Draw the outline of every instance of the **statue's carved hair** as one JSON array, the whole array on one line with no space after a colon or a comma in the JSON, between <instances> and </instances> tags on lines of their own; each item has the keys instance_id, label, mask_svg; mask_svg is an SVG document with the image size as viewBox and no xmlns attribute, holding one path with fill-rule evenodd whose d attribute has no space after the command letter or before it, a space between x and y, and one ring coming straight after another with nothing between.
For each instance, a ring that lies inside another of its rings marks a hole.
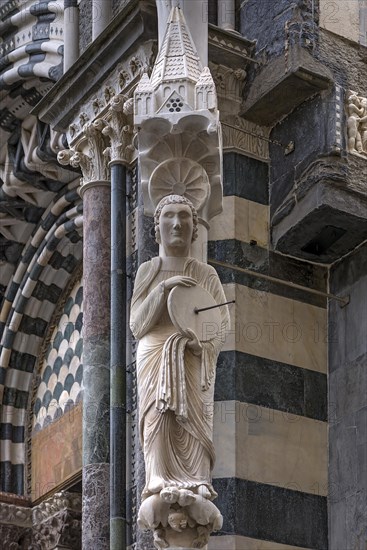
<instances>
[{"instance_id":1,"label":"statue's carved hair","mask_svg":"<svg viewBox=\"0 0 367 550\"><path fill-rule=\"evenodd\" d=\"M160 243L159 221L162 210L165 206L172 204L179 204L188 205L191 209L193 221L193 228L192 243L196 240L198 236L198 215L196 210L191 201L185 197L180 195L170 195L163 197L157 206L154 215L154 221L156 241Z\"/></svg>"}]
</instances>

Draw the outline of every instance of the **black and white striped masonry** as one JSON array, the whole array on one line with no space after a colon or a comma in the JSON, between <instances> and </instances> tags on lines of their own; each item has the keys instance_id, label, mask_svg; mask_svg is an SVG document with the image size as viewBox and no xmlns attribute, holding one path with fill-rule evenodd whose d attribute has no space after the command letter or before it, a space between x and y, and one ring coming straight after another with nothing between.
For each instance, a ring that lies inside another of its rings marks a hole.
<instances>
[{"instance_id":1,"label":"black and white striped masonry","mask_svg":"<svg viewBox=\"0 0 367 550\"><path fill-rule=\"evenodd\" d=\"M77 191L78 180L68 186L57 196L44 213L37 228L25 247L17 268L8 286L2 308L1 317L2 335L0 353L0 385L2 396L1 439L0 443L1 457L0 467L1 479L1 490L20 494L24 492L25 435L24 430L33 374L48 325L54 312L56 304L82 259L82 203Z\"/></svg>"}]
</instances>

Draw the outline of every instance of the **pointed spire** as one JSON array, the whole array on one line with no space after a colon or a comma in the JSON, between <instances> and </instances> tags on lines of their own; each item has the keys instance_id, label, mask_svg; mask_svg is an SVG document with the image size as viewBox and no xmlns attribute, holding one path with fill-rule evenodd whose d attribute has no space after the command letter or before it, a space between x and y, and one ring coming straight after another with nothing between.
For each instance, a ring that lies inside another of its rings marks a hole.
<instances>
[{"instance_id":1,"label":"pointed spire","mask_svg":"<svg viewBox=\"0 0 367 550\"><path fill-rule=\"evenodd\" d=\"M183 14L179 7L173 7L168 19L166 33L155 64L151 78L151 84L154 89L160 84L166 82L171 82L183 80L190 80L196 84L202 70L201 63L192 38Z\"/></svg>"}]
</instances>

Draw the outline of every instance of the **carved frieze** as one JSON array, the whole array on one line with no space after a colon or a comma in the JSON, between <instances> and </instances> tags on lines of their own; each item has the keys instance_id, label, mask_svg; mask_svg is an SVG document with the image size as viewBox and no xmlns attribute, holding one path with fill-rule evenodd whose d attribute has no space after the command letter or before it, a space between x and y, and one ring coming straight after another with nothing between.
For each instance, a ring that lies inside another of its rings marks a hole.
<instances>
[{"instance_id":1,"label":"carved frieze","mask_svg":"<svg viewBox=\"0 0 367 550\"><path fill-rule=\"evenodd\" d=\"M348 142L348 149L350 153L359 154L367 157L367 98L359 95L356 92L349 90L346 95L347 130Z\"/></svg>"},{"instance_id":2,"label":"carved frieze","mask_svg":"<svg viewBox=\"0 0 367 550\"><path fill-rule=\"evenodd\" d=\"M80 494L76 493L59 492L37 506L33 510L33 534L35 546L41 550L52 550L59 547L72 550L79 550L81 547L81 508L82 498Z\"/></svg>"},{"instance_id":3,"label":"carved frieze","mask_svg":"<svg viewBox=\"0 0 367 550\"><path fill-rule=\"evenodd\" d=\"M28 550L30 542L32 544L32 534L31 530L26 528L12 525L6 525L0 523L0 537L2 548L9 550Z\"/></svg>"},{"instance_id":4,"label":"carved frieze","mask_svg":"<svg viewBox=\"0 0 367 550\"><path fill-rule=\"evenodd\" d=\"M81 546L81 495L77 493L70 493L63 491L56 494L32 509L28 507L5 503L0 503L0 533L1 547L8 550L29 550L29 548L41 550L53 550L61 547L66 550L79 550Z\"/></svg>"},{"instance_id":5,"label":"carved frieze","mask_svg":"<svg viewBox=\"0 0 367 550\"><path fill-rule=\"evenodd\" d=\"M246 154L261 160L267 161L269 158L269 144L268 140L270 129L266 127L259 126L238 116L228 116L223 118L222 122L223 144L224 150L231 150Z\"/></svg>"},{"instance_id":6,"label":"carved frieze","mask_svg":"<svg viewBox=\"0 0 367 550\"><path fill-rule=\"evenodd\" d=\"M116 113L120 111L118 105L114 103L114 96L118 97L122 95L128 98L137 84L143 73L151 74L155 56L155 46L153 42L147 42L136 50L135 54L130 56L124 62L119 64L110 75L98 92L85 103L81 104L78 117L70 124L68 134L68 140L71 147L74 147L83 137L84 123L94 121L96 117L105 119L110 124L110 110L116 108Z\"/></svg>"}]
</instances>

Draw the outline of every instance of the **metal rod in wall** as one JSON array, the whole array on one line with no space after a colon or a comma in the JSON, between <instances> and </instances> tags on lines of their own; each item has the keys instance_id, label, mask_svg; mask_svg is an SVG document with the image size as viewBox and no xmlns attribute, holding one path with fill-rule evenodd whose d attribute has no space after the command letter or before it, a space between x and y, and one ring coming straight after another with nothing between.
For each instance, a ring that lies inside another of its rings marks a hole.
<instances>
[{"instance_id":1,"label":"metal rod in wall","mask_svg":"<svg viewBox=\"0 0 367 550\"><path fill-rule=\"evenodd\" d=\"M257 272L244 268L239 267L235 265L229 263L223 262L211 258L208 259L208 263L222 267L231 269L248 275L257 278L262 279L281 285L304 291L306 292L326 298L335 300L340 302L344 306L348 304L350 299L349 296L339 296L314 289L288 281L276 278L272 276Z\"/></svg>"},{"instance_id":2,"label":"metal rod in wall","mask_svg":"<svg viewBox=\"0 0 367 550\"><path fill-rule=\"evenodd\" d=\"M127 323L126 304L127 293L126 288L126 168L122 163L114 162L111 166L111 352L110 389L111 393L110 406L110 544L110 550L126 550L126 545L126 327Z\"/></svg>"},{"instance_id":3,"label":"metal rod in wall","mask_svg":"<svg viewBox=\"0 0 367 550\"><path fill-rule=\"evenodd\" d=\"M92 5L92 36L93 42L108 25L112 18L112 0L93 0Z\"/></svg>"},{"instance_id":4,"label":"metal rod in wall","mask_svg":"<svg viewBox=\"0 0 367 550\"><path fill-rule=\"evenodd\" d=\"M76 62L79 56L79 13L78 0L64 0L64 61L63 65L64 69L64 73Z\"/></svg>"}]
</instances>

